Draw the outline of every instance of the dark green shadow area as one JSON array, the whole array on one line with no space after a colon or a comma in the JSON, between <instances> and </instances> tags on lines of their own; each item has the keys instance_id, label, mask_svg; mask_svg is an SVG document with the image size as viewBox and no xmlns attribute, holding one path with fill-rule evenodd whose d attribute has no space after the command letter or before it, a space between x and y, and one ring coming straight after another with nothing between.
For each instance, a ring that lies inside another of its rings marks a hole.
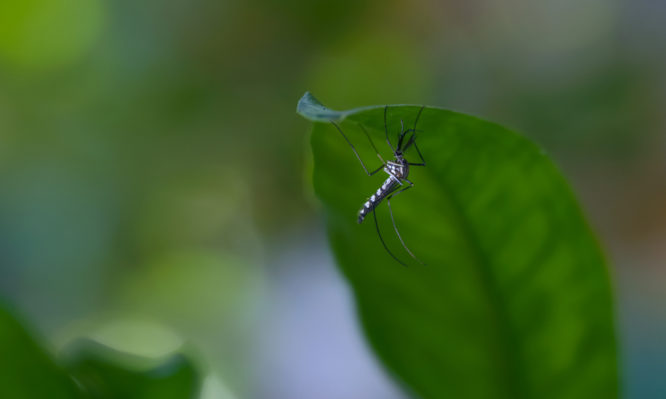
<instances>
[{"instance_id":1,"label":"dark green shadow area","mask_svg":"<svg viewBox=\"0 0 666 399\"><path fill-rule=\"evenodd\" d=\"M361 226L356 223L357 212L369 196L381 185L387 174L368 177L343 138L328 121L337 121L371 170L380 164L359 125L363 125L386 160L392 158L384 133L383 105L339 112L326 109L307 93L299 103L298 112L315 122L311 139L314 158L314 187L325 208L330 241L337 260L353 289L360 317L372 346L391 373L418 397L429 398L617 398L618 385L612 297L606 262L569 186L552 162L530 141L498 125L465 115L427 106L418 123L418 144L428 166L411 168L410 178L416 187L391 200L396 222L408 247L428 265L423 266L409 259L393 231L385 202L377 208L377 218L388 247L410 266L402 267L384 251L370 216ZM388 129L393 143L400 131L400 121L411 128L420 106L399 105L388 108ZM411 148L405 157L415 163L419 158Z\"/></svg>"},{"instance_id":2,"label":"dark green shadow area","mask_svg":"<svg viewBox=\"0 0 666 399\"><path fill-rule=\"evenodd\" d=\"M33 339L32 335L22 326L4 304L0 302L0 397L18 399L49 398L57 399L64 398L77 398L84 397L79 391L75 383L55 362L49 353Z\"/></svg>"}]
</instances>

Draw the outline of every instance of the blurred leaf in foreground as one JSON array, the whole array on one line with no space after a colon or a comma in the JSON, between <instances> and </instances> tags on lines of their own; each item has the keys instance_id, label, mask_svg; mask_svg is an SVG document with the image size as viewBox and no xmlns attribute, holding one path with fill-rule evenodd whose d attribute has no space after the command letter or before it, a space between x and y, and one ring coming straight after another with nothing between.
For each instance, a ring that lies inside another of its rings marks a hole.
<instances>
[{"instance_id":1,"label":"blurred leaf in foreground","mask_svg":"<svg viewBox=\"0 0 666 399\"><path fill-rule=\"evenodd\" d=\"M59 368L51 357L41 346L37 344L31 336L0 303L0 397L17 399L48 398L76 398L81 397L75 383L64 371Z\"/></svg>"},{"instance_id":2,"label":"blurred leaf in foreground","mask_svg":"<svg viewBox=\"0 0 666 399\"><path fill-rule=\"evenodd\" d=\"M180 399L193 398L198 396L200 384L200 377L192 362L182 354L175 354L163 359L156 360L132 355L116 350L91 340L81 339L70 346L65 353L65 364L72 375L92 398Z\"/></svg>"},{"instance_id":3,"label":"blurred leaf in foreground","mask_svg":"<svg viewBox=\"0 0 666 399\"><path fill-rule=\"evenodd\" d=\"M354 291L362 323L376 353L400 381L422 398L617 398L618 388L612 302L609 278L604 259L566 181L548 158L526 139L496 124L442 109L425 107L418 124L418 145L428 166L412 167L409 178L416 186L391 201L397 225L407 245L427 266L410 262L411 267L401 267L383 249L371 219L358 226L356 212L387 176L367 176L345 140L330 123L315 123L311 139L314 157L314 189L325 206L329 235L336 258ZM338 112L326 108L307 92L298 104L298 113L316 122L337 121L372 171L380 163L359 125L365 127L385 159L393 159L384 134L384 105ZM401 105L388 108L388 130L394 144L402 122L411 128L420 107ZM378 223L389 248L405 261L410 260L394 233L385 202L377 208ZM412 147L406 154L408 161L419 162Z\"/></svg>"}]
</instances>

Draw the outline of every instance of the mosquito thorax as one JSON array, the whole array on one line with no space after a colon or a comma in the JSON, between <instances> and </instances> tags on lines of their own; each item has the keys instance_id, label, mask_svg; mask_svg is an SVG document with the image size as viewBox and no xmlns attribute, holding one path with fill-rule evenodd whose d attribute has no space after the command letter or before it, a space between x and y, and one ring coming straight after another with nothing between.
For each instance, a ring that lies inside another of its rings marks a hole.
<instances>
[{"instance_id":1,"label":"mosquito thorax","mask_svg":"<svg viewBox=\"0 0 666 399\"><path fill-rule=\"evenodd\" d=\"M396 178L400 180L407 178L409 173L409 167L408 162L404 159L400 157L396 157L395 161L388 161L385 166L384 171L391 176Z\"/></svg>"}]
</instances>

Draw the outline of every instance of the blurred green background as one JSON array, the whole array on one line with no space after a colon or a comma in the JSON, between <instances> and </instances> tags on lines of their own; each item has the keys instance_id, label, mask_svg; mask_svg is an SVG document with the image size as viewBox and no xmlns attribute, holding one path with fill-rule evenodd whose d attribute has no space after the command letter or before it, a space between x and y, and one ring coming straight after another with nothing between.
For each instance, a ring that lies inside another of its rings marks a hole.
<instances>
[{"instance_id":1,"label":"blurred green background","mask_svg":"<svg viewBox=\"0 0 666 399\"><path fill-rule=\"evenodd\" d=\"M477 1L223 0L3 0L0 5L0 296L10 303L55 352L77 337L85 336L146 356L165 353L184 346L193 348L206 375L203 396L235 398L404 398L369 352L356 325L352 301L331 260L309 178L308 122L294 114L297 99L308 89L333 109L375 104L411 103L441 106L501 123L537 141L559 164L573 185L614 266L624 391L628 398L654 398L666 395L666 289L666 156L666 74L666 3L646 0Z\"/></svg>"}]
</instances>

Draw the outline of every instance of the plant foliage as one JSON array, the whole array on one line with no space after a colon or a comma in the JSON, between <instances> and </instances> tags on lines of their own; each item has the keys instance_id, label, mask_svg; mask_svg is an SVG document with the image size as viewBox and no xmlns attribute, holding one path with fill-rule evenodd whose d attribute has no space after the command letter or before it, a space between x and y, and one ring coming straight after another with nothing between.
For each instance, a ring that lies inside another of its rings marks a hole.
<instances>
[{"instance_id":1,"label":"plant foliage","mask_svg":"<svg viewBox=\"0 0 666 399\"><path fill-rule=\"evenodd\" d=\"M358 226L356 212L387 176L367 176L345 140L329 121L337 122L372 171L380 162L360 127L365 128L385 159L393 158L385 138L384 105L339 112L327 109L307 92L298 105L298 113L315 122L311 138L314 162L313 180L316 193L324 205L330 241L338 263L353 289L360 318L374 350L395 377L421 398L616 398L618 391L612 300L607 268L600 250L565 179L544 153L528 140L503 127L471 116L426 106L416 126L419 147L428 165L424 167L412 167L409 178L416 186L391 200L395 219L406 244L426 265L415 263L403 249L394 232L385 202L376 209L378 224L389 249L411 266L402 267L384 251L371 216ZM405 128L411 128L420 106L396 105L387 109L388 132L394 146L403 120ZM413 147L405 153L408 160L419 162Z\"/></svg>"},{"instance_id":2,"label":"plant foliage","mask_svg":"<svg viewBox=\"0 0 666 399\"><path fill-rule=\"evenodd\" d=\"M33 338L16 319L13 315L0 306L0 398L24 399L45 398L62 399L79 398L102 399L122 398L133 399L187 399L197 397L200 387L199 374L192 362L182 354L175 354L165 359L147 359L116 351L93 341L81 340L71 345L63 358L57 361L42 347Z\"/></svg>"}]
</instances>

